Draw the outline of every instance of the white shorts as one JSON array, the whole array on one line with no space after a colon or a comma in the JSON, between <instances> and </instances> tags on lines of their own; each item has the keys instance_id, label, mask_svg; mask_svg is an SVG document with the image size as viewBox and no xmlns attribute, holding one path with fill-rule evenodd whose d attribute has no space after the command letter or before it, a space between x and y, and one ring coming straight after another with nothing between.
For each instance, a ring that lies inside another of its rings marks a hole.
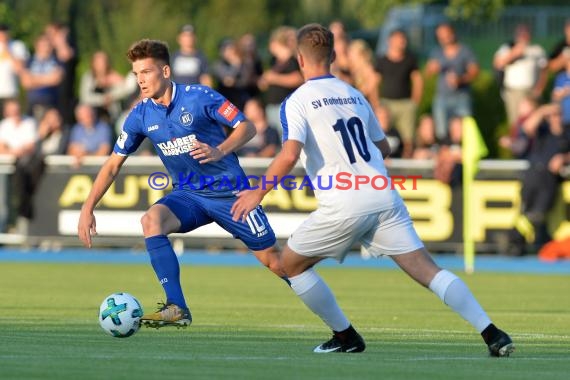
<instances>
[{"instance_id":1,"label":"white shorts","mask_svg":"<svg viewBox=\"0 0 570 380\"><path fill-rule=\"evenodd\" d=\"M393 208L361 216L342 219L331 219L330 215L324 215L318 210L314 211L289 238L288 245L294 252L307 257L330 257L342 262L353 245L357 242L361 243L369 255L377 257L381 255L397 255L412 252L424 246L416 232L409 214L405 205L401 203Z\"/></svg>"}]
</instances>

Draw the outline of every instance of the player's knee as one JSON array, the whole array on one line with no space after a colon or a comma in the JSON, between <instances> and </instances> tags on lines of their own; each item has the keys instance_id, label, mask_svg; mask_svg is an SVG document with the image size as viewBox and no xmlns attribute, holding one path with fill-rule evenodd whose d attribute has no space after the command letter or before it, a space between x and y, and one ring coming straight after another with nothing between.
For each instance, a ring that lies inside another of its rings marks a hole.
<instances>
[{"instance_id":1,"label":"player's knee","mask_svg":"<svg viewBox=\"0 0 570 380\"><path fill-rule=\"evenodd\" d=\"M278 255L274 253L270 253L272 254L258 255L258 257L259 261L267 268L274 273L280 277L281 277L285 276L285 273L282 268L280 262Z\"/></svg>"},{"instance_id":2,"label":"player's knee","mask_svg":"<svg viewBox=\"0 0 570 380\"><path fill-rule=\"evenodd\" d=\"M293 265L293 263L286 261L281 260L279 264L280 268L287 277L292 277L297 275L303 272L307 268L297 265Z\"/></svg>"},{"instance_id":3,"label":"player's knee","mask_svg":"<svg viewBox=\"0 0 570 380\"><path fill-rule=\"evenodd\" d=\"M273 272L277 274L281 273L278 273L279 269L279 264L277 259L275 257L275 259L270 255L266 255L261 261L264 266Z\"/></svg>"},{"instance_id":4,"label":"player's knee","mask_svg":"<svg viewBox=\"0 0 570 380\"><path fill-rule=\"evenodd\" d=\"M149 232L154 232L161 229L161 221L160 217L158 213L150 212L146 212L141 218L141 224L145 235Z\"/></svg>"},{"instance_id":5,"label":"player's knee","mask_svg":"<svg viewBox=\"0 0 570 380\"><path fill-rule=\"evenodd\" d=\"M280 277L284 277L285 273L280 264L279 260L277 258L270 260L269 263L265 264L267 268Z\"/></svg>"}]
</instances>

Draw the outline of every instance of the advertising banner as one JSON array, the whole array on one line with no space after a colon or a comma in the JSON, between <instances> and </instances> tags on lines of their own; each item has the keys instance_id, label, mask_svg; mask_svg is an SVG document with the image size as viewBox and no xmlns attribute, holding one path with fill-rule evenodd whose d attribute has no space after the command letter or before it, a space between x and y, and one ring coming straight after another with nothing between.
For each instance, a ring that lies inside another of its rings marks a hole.
<instances>
[{"instance_id":1,"label":"advertising banner","mask_svg":"<svg viewBox=\"0 0 570 380\"><path fill-rule=\"evenodd\" d=\"M452 187L433 178L433 163L429 161L391 160L388 164L390 176L406 178L397 188L404 199L420 236L432 250L461 250L462 238L462 190L460 186ZM140 219L146 209L171 190L171 181L157 157L135 157L128 159L121 172L96 209L98 239L112 238L113 244L121 244L123 236L125 245L131 244L133 238L141 239L142 233ZM75 237L80 209L89 192L96 175L103 161L95 158L86 160L80 167L76 167L70 157L50 157L47 169L35 199L36 217L31 225L30 236ZM472 187L474 214L472 232L479 250L495 251L507 232L513 227L520 210L520 177L525 168L525 163L518 161L482 161L480 170ZM305 171L300 167L295 167L287 184L294 190L287 190L284 185L266 195L263 205L278 239L286 239L317 205L313 190L306 184ZM570 182L564 182L559 200L552 216L553 230L558 237L570 235L569 213L570 195ZM234 245L233 238L216 224L210 224L180 237L194 246L203 244L202 239L214 240L219 246ZM246 175L253 177L262 175L271 160L241 159Z\"/></svg>"}]
</instances>

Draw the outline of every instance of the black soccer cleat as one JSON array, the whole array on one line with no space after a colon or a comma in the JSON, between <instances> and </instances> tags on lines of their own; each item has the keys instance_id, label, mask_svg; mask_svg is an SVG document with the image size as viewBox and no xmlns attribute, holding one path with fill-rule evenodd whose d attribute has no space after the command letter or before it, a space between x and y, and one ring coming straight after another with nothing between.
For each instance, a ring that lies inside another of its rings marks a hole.
<instances>
[{"instance_id":1,"label":"black soccer cleat","mask_svg":"<svg viewBox=\"0 0 570 380\"><path fill-rule=\"evenodd\" d=\"M498 329L497 333L493 339L488 345L489 352L490 356L497 357L508 357L515 349L514 344L508 334L503 331Z\"/></svg>"},{"instance_id":2,"label":"black soccer cleat","mask_svg":"<svg viewBox=\"0 0 570 380\"><path fill-rule=\"evenodd\" d=\"M313 352L318 353L343 352L346 353L356 353L363 352L366 346L363 339L351 325L348 329L341 332L337 332L333 331L333 335L331 339L314 348Z\"/></svg>"}]
</instances>

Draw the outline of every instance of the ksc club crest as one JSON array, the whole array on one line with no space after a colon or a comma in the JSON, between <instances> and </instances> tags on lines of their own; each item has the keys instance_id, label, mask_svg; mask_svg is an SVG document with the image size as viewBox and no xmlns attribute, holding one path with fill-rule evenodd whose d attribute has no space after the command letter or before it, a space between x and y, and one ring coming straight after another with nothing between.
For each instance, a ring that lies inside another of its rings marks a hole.
<instances>
[{"instance_id":1,"label":"ksc club crest","mask_svg":"<svg viewBox=\"0 0 570 380\"><path fill-rule=\"evenodd\" d=\"M188 112L183 112L180 116L180 121L182 125L187 126L191 124L193 120L193 119L192 115Z\"/></svg>"}]
</instances>

